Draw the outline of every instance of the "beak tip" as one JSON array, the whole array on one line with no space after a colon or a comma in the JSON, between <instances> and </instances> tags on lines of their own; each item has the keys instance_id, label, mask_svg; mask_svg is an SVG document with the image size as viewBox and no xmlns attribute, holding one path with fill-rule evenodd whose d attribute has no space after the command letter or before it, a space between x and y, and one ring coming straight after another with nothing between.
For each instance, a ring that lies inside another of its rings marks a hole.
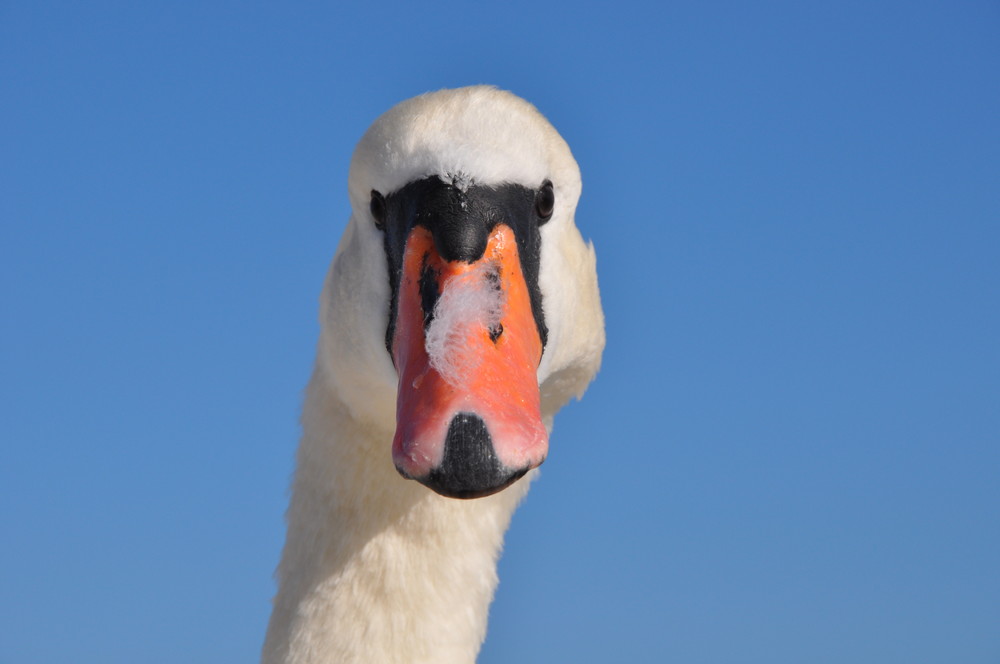
<instances>
[{"instance_id":1,"label":"beak tip","mask_svg":"<svg viewBox=\"0 0 1000 664\"><path fill-rule=\"evenodd\" d=\"M493 439L482 418L471 412L459 412L451 419L444 442L441 461L436 464L400 439L394 447L394 462L398 471L403 477L416 480L443 496L455 498L475 498L487 496L500 491L509 486L545 460L545 439L540 450L538 440L530 448L536 453L519 454L515 466L511 467L497 456Z\"/></svg>"},{"instance_id":2,"label":"beak tip","mask_svg":"<svg viewBox=\"0 0 1000 664\"><path fill-rule=\"evenodd\" d=\"M486 485L472 485L462 481L458 478L433 471L428 475L422 478L415 479L442 496L460 499L471 499L484 497L501 492L526 474L532 468L526 467L521 469L513 471L508 470L502 474L494 476L494 481Z\"/></svg>"}]
</instances>

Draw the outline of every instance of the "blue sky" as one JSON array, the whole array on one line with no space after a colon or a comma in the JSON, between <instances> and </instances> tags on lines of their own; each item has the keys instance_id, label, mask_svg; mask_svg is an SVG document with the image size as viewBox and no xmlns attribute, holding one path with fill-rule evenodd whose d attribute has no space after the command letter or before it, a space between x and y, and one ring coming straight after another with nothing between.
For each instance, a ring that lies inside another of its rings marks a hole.
<instances>
[{"instance_id":1,"label":"blue sky","mask_svg":"<svg viewBox=\"0 0 1000 664\"><path fill-rule=\"evenodd\" d=\"M2 277L0 545L0 662L247 662L258 657L274 588L301 396L314 356L318 288L348 214L346 175L352 147L374 117L398 101L426 90L484 82L511 89L539 106L572 146L585 178L577 225L596 244L608 332L603 370L585 398L558 416L549 459L509 532L482 662L880 663L996 662L1000 656L1000 172L1000 7L995 2L691 3L391 3L343 8L330 3L38 3L0 4L0 273Z\"/></svg>"}]
</instances>

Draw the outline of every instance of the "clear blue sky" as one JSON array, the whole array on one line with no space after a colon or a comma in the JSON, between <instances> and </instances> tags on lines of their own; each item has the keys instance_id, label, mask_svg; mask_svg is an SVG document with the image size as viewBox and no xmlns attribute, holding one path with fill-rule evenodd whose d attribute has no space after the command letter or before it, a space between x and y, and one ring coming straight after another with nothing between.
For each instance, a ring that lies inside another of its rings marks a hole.
<instances>
[{"instance_id":1,"label":"clear blue sky","mask_svg":"<svg viewBox=\"0 0 1000 664\"><path fill-rule=\"evenodd\" d=\"M996 2L376 3L129 3L0 3L0 439L0 663L254 662L262 641L280 548L301 396L312 363L320 282L347 217L346 176L352 147L371 121L393 103L429 89L493 82L535 102L571 144L585 175L578 225L596 244L609 334L603 369L587 396L558 416L549 459L510 531L482 662L680 662L686 664L997 663L1000 651L1000 7Z\"/></svg>"}]
</instances>

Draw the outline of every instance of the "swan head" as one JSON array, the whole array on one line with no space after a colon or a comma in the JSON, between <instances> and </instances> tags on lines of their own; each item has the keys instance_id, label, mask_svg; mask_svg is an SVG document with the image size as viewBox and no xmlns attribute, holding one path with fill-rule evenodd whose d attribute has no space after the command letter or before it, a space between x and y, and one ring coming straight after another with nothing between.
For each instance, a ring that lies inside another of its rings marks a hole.
<instances>
[{"instance_id":1,"label":"swan head","mask_svg":"<svg viewBox=\"0 0 1000 664\"><path fill-rule=\"evenodd\" d=\"M603 316L598 295L593 248L582 240L573 220L581 189L580 171L565 141L532 105L512 94L485 85L425 94L398 104L376 120L358 144L351 163L349 186L352 215L329 275L323 297L320 357L339 396L359 420L392 429L391 459L399 473L449 497L472 498L500 491L546 459L552 415L572 396L579 396L597 371L604 342Z\"/></svg>"}]
</instances>

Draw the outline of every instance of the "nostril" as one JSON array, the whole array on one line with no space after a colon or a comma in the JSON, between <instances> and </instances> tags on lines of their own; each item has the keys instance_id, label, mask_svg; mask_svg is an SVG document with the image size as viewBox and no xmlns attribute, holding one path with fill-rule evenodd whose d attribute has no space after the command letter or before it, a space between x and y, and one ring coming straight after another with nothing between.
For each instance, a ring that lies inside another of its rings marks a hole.
<instances>
[{"instance_id":1,"label":"nostril","mask_svg":"<svg viewBox=\"0 0 1000 664\"><path fill-rule=\"evenodd\" d=\"M419 290L421 298L421 306L423 313L423 321L425 332L432 322L434 317L434 309L441 295L439 289L438 281L439 273L428 264L428 256L425 254L419 282Z\"/></svg>"},{"instance_id":2,"label":"nostril","mask_svg":"<svg viewBox=\"0 0 1000 664\"><path fill-rule=\"evenodd\" d=\"M493 343L497 343L498 339L503 333L504 329L502 323L497 323L496 326L490 328L489 334L490 338Z\"/></svg>"}]
</instances>

